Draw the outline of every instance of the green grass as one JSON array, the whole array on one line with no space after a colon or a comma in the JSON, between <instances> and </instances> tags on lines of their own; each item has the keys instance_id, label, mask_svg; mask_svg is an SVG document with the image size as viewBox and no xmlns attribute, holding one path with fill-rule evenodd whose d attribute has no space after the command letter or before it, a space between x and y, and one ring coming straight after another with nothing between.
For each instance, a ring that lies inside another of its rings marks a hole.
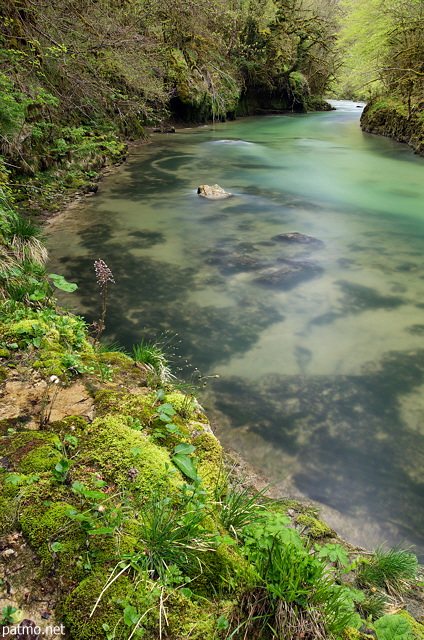
<instances>
[{"instance_id":1,"label":"green grass","mask_svg":"<svg viewBox=\"0 0 424 640\"><path fill-rule=\"evenodd\" d=\"M397 545L385 551L382 546L377 549L374 556L371 559L357 574L357 580L358 584L368 587L377 587L384 588L393 593L400 593L408 589L415 579L418 562L415 554L409 549L402 549Z\"/></svg>"}]
</instances>

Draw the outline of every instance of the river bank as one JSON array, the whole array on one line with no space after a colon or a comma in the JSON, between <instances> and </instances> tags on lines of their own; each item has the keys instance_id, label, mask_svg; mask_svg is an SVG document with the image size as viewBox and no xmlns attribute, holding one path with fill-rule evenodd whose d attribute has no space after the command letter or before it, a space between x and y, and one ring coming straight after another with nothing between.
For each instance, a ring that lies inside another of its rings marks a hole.
<instances>
[{"instance_id":1,"label":"river bank","mask_svg":"<svg viewBox=\"0 0 424 640\"><path fill-rule=\"evenodd\" d=\"M373 99L364 109L361 119L361 127L363 131L370 133L386 136L407 144L420 156L424 155L424 116L421 105L416 105L414 108L398 100L391 98Z\"/></svg>"}]
</instances>

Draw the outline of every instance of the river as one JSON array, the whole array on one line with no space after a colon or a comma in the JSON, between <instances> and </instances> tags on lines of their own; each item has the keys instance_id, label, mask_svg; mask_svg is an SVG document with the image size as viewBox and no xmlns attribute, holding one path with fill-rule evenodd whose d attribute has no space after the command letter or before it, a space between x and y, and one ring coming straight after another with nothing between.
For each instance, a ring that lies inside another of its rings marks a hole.
<instances>
[{"instance_id":1,"label":"river","mask_svg":"<svg viewBox=\"0 0 424 640\"><path fill-rule=\"evenodd\" d=\"M205 376L219 373L220 378L208 380L200 398L223 444L236 450L270 478L274 493L319 501L324 518L347 540L371 549L382 543L412 545L421 558L424 553L424 268L424 159L415 156L406 145L359 130L360 105L339 100L331 112L254 117L151 136L150 143L133 149L128 161L100 184L99 193L55 219L50 228L51 269L78 284L78 292L60 299L91 321L100 317L101 303L92 262L101 257L114 273L115 283L109 286L106 334L129 349L144 338L164 343L175 368L187 379L196 368ZM197 196L197 186L217 183L233 196L214 202Z\"/></svg>"}]
</instances>

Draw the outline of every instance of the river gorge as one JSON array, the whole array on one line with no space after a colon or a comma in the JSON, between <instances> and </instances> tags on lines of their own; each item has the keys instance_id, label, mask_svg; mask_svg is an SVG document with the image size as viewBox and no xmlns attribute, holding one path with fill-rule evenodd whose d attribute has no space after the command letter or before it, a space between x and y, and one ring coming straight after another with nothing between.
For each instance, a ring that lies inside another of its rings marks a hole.
<instances>
[{"instance_id":1,"label":"river gorge","mask_svg":"<svg viewBox=\"0 0 424 640\"><path fill-rule=\"evenodd\" d=\"M159 341L169 350L173 370L185 380L201 376L207 383L198 396L222 443L234 449L269 478L274 494L314 500L322 505L324 519L349 541L372 549L382 543L411 545L422 559L424 552L424 263L424 159L415 156L406 145L360 131L361 104L333 100L335 111L251 117L164 134L152 133L148 144L133 147L126 163L104 179L95 195L60 215L49 226L50 269L79 284L76 293L62 295L59 300L90 321L100 318L101 302L93 267L94 260L102 258L113 272L115 283L109 287L105 335L129 350L143 339ZM214 202L198 196L197 186L217 183L233 196Z\"/></svg>"}]
</instances>

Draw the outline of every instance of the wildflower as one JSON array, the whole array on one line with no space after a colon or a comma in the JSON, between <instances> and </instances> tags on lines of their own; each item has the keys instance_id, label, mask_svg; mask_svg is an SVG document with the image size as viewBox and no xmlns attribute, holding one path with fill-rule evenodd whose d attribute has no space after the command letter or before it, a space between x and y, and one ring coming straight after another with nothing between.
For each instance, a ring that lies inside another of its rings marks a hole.
<instances>
[{"instance_id":1,"label":"wildflower","mask_svg":"<svg viewBox=\"0 0 424 640\"><path fill-rule=\"evenodd\" d=\"M112 273L110 269L102 259L97 259L94 263L95 272L98 285L103 289L106 285L108 281L109 282L115 283Z\"/></svg>"},{"instance_id":2,"label":"wildflower","mask_svg":"<svg viewBox=\"0 0 424 640\"><path fill-rule=\"evenodd\" d=\"M106 511L106 506L104 505L99 505L98 510L98 511L103 513L104 512Z\"/></svg>"},{"instance_id":3,"label":"wildflower","mask_svg":"<svg viewBox=\"0 0 424 640\"><path fill-rule=\"evenodd\" d=\"M49 379L49 382L53 384L58 384L60 380L59 379L56 375L51 375Z\"/></svg>"}]
</instances>

